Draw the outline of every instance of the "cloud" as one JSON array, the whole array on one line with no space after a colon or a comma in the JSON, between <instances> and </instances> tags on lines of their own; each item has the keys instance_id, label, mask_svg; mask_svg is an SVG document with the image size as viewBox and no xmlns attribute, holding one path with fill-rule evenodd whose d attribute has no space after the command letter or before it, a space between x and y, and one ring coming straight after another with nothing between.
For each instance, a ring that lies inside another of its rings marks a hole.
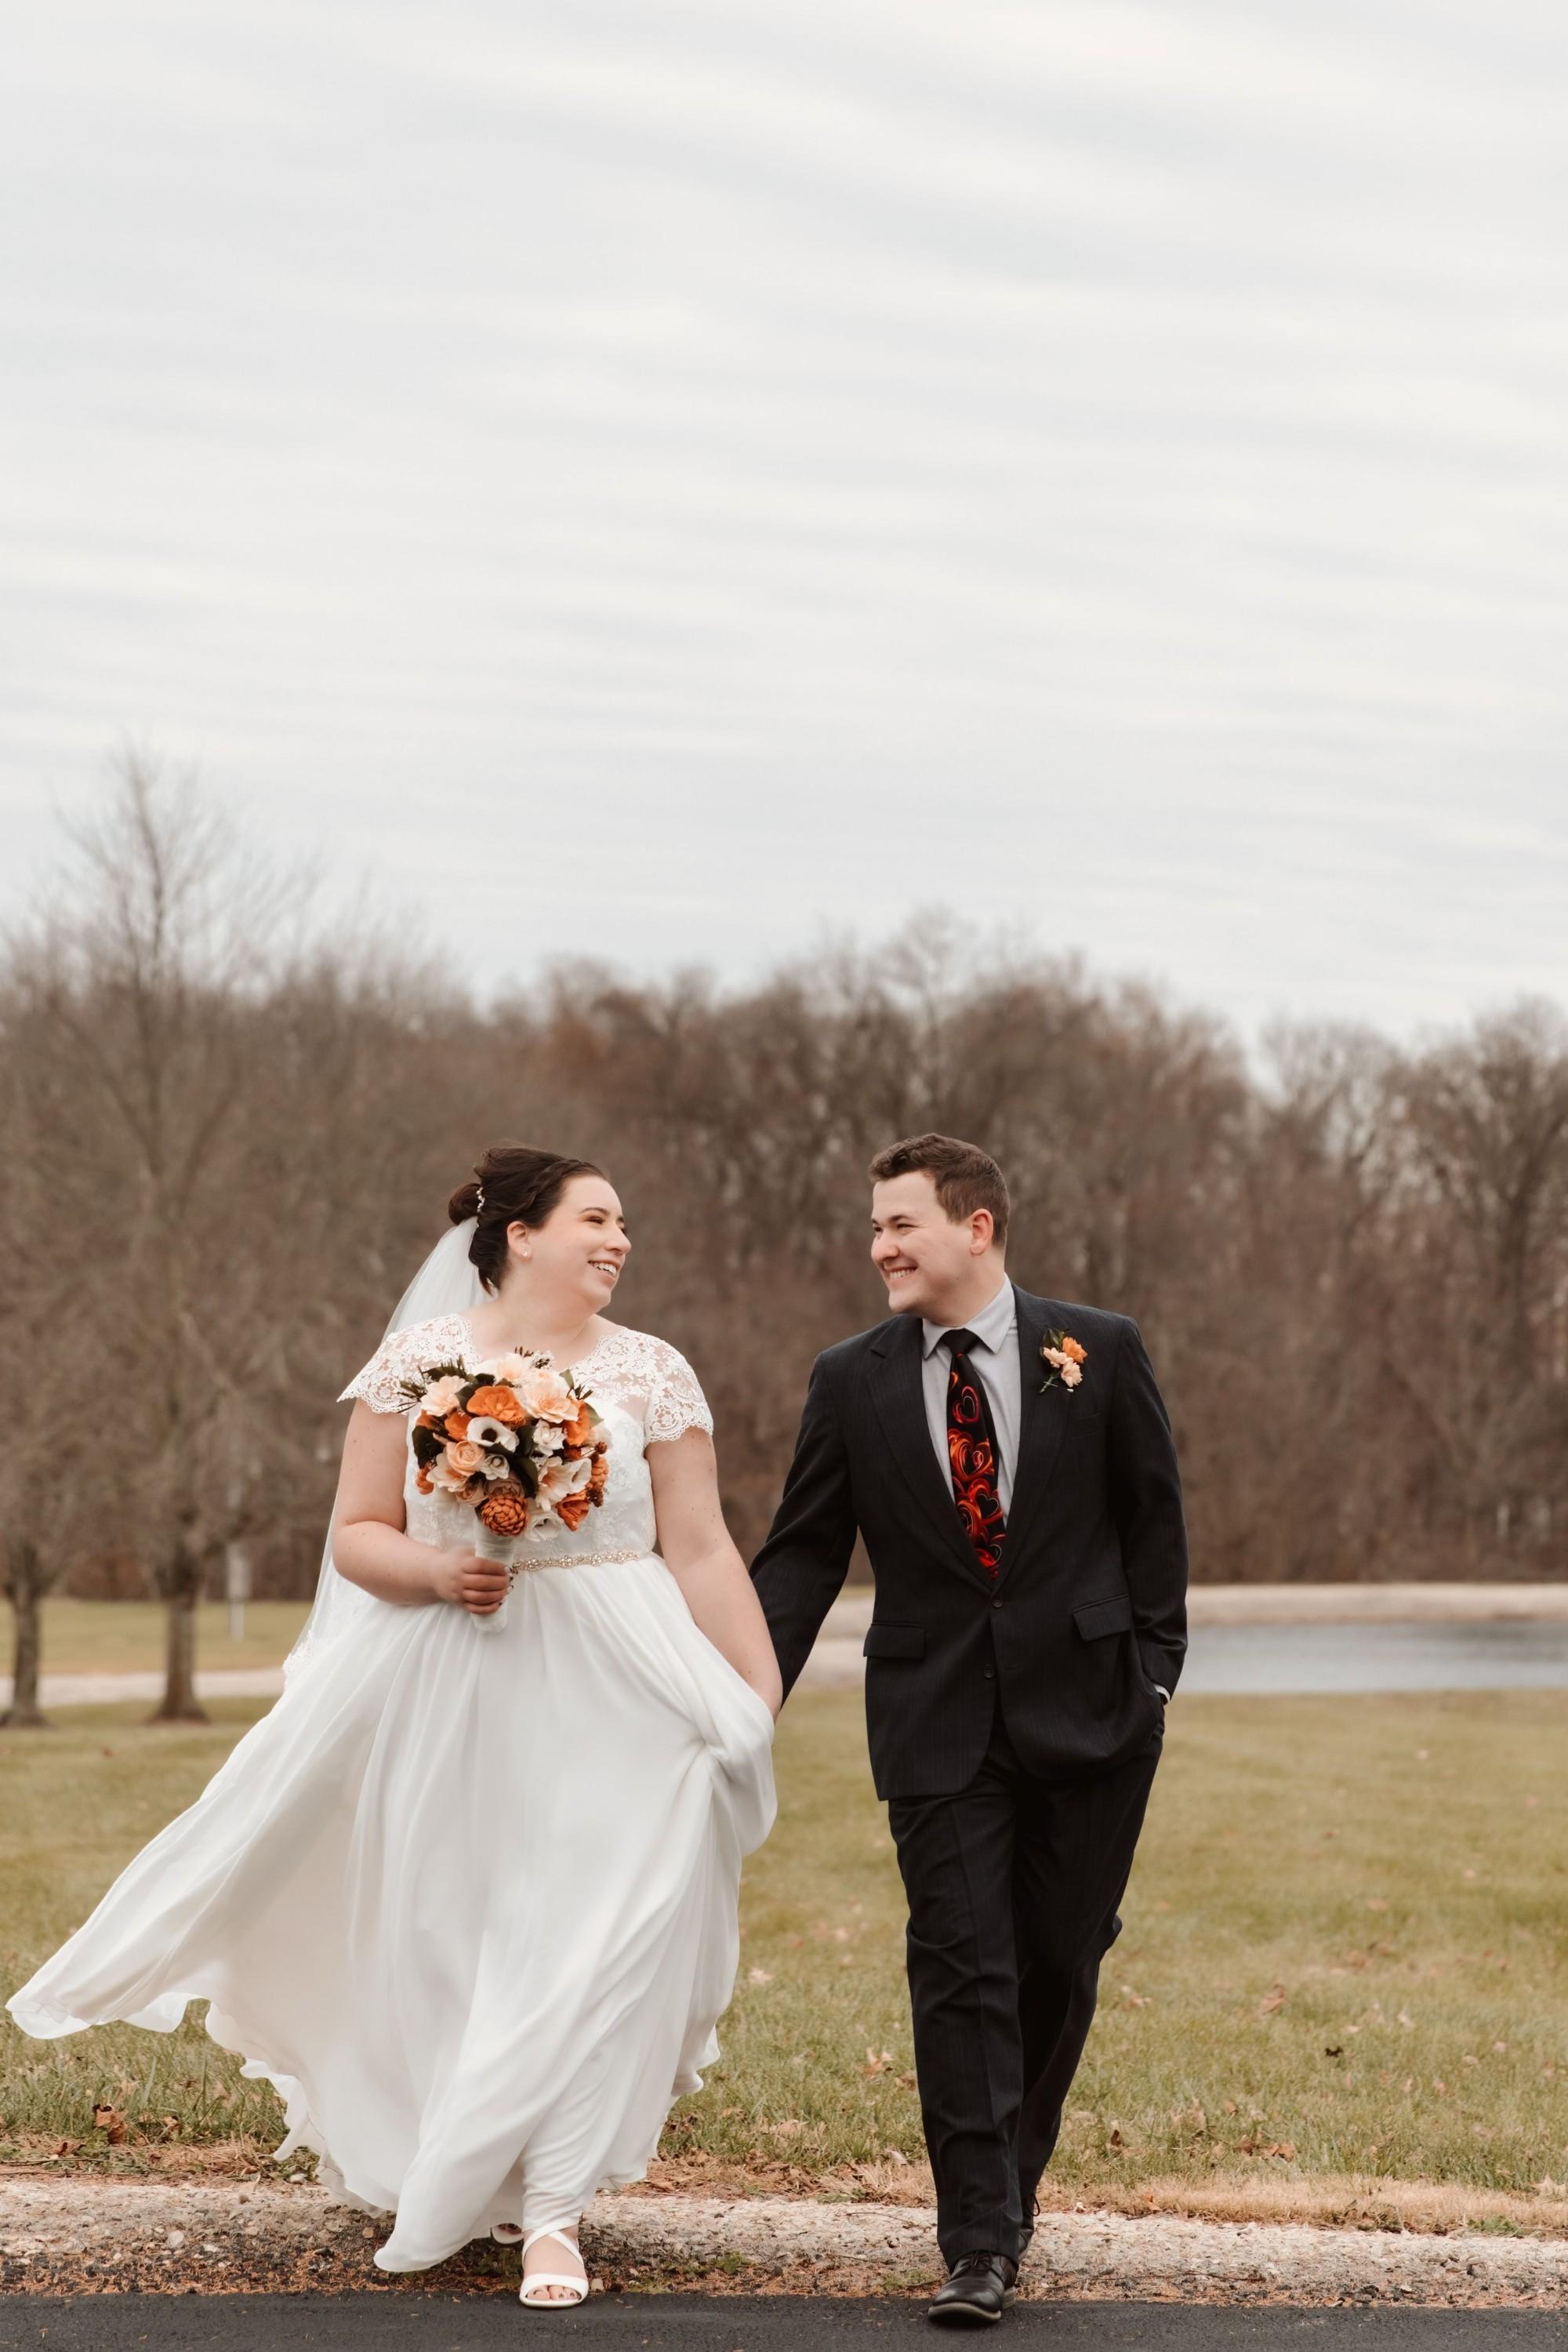
<instances>
[{"instance_id":1,"label":"cloud","mask_svg":"<svg viewBox=\"0 0 1568 2352\"><path fill-rule=\"evenodd\" d=\"M1558 149L1568 33L1544 6L1382 0L1300 11L1263 0L798 6L405 0L384 7L62 2L26 26L1 106L0 190L26 226L8 245L0 605L11 674L0 708L0 788L19 901L47 844L49 795L77 804L126 730L190 757L267 832L317 837L331 864L424 904L431 930L476 975L592 946L639 966L708 959L737 975L803 942L821 919L874 932L940 897L972 922L1034 920L1104 967L1157 973L1252 1025L1281 1008L1415 1024L1529 986L1568 990L1561 923L1568 258ZM444 792L487 811L490 855L433 843L427 811ZM569 893L539 868L543 810L576 851Z\"/></svg>"}]
</instances>

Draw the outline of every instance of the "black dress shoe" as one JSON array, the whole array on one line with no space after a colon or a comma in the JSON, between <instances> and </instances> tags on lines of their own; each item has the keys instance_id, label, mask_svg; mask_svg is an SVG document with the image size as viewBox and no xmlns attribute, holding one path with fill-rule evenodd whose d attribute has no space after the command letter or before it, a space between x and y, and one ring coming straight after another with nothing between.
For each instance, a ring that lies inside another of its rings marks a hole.
<instances>
[{"instance_id":1,"label":"black dress shoe","mask_svg":"<svg viewBox=\"0 0 1568 2352\"><path fill-rule=\"evenodd\" d=\"M928 2307L928 2319L938 2324L955 2326L994 2325L1016 2300L1017 2265L1000 2252L978 2252L964 2255L954 2263L949 2278Z\"/></svg>"}]
</instances>

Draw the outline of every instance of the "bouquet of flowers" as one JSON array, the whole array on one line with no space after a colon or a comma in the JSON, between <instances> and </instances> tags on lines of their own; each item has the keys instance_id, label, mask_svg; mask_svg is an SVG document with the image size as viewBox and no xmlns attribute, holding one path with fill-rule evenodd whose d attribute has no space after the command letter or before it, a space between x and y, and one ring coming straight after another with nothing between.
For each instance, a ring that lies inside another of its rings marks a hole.
<instances>
[{"instance_id":1,"label":"bouquet of flowers","mask_svg":"<svg viewBox=\"0 0 1568 2352\"><path fill-rule=\"evenodd\" d=\"M610 1440L589 1394L574 1379L556 1370L548 1356L507 1353L470 1370L461 1363L439 1364L403 1383L410 1406L418 1410L410 1433L418 1491L444 1494L472 1507L477 1517L476 1553L509 1565L514 1581L523 1545L542 1540L557 1524L574 1531L604 1497ZM504 1601L500 1611L473 1621L480 1628L498 1629L507 1616Z\"/></svg>"}]
</instances>

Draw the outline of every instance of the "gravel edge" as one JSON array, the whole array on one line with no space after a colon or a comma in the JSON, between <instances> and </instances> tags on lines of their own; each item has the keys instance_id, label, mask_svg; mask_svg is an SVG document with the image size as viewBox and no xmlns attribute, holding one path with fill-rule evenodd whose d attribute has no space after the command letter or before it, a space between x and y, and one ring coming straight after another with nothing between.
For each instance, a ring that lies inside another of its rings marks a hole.
<instances>
[{"instance_id":1,"label":"gravel edge","mask_svg":"<svg viewBox=\"0 0 1568 2352\"><path fill-rule=\"evenodd\" d=\"M322 2291L515 2293L516 2252L477 2242L432 2272L394 2280L371 2265L382 2228L310 2185L86 2180L36 2182L12 2178L0 2184L0 2291L47 2294ZM1057 2212L1043 2214L1023 2283L1028 2299L1560 2307L1568 2302L1568 2240L1315 2228L1308 2225ZM645 2193L597 2198L583 2227L594 2281L608 2289L705 2285L716 2292L923 2293L939 2274L931 2210L925 2208L767 2197L728 2199Z\"/></svg>"}]
</instances>

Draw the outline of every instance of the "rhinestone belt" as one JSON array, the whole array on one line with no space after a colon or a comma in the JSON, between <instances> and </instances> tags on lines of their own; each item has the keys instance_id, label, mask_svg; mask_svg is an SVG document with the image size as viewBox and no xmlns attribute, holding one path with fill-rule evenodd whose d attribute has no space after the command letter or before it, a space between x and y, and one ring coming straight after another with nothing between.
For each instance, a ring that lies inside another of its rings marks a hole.
<instances>
[{"instance_id":1,"label":"rhinestone belt","mask_svg":"<svg viewBox=\"0 0 1568 2352\"><path fill-rule=\"evenodd\" d=\"M593 1565L630 1562L653 1556L645 1547L598 1551L584 1554L566 1554L518 1559L511 1564L511 1573L562 1568L575 1568Z\"/></svg>"}]
</instances>

